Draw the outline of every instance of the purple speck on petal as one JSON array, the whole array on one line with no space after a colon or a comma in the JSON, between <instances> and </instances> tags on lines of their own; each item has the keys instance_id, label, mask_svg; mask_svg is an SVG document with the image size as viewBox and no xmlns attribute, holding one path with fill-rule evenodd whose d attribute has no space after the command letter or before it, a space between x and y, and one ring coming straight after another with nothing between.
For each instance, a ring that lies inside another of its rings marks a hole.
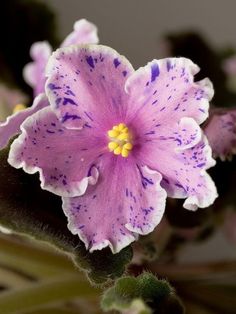
<instances>
[{"instance_id":1,"label":"purple speck on petal","mask_svg":"<svg viewBox=\"0 0 236 314\"><path fill-rule=\"evenodd\" d=\"M122 63L117 59L119 58L115 58L113 61L115 68L116 68Z\"/></svg>"},{"instance_id":2,"label":"purple speck on petal","mask_svg":"<svg viewBox=\"0 0 236 314\"><path fill-rule=\"evenodd\" d=\"M48 87L49 89L53 90L57 90L61 89L61 87L54 85L56 84L50 83L49 82Z\"/></svg>"},{"instance_id":3,"label":"purple speck on petal","mask_svg":"<svg viewBox=\"0 0 236 314\"><path fill-rule=\"evenodd\" d=\"M64 123L68 120L74 120L81 119L81 117L77 115L73 114L69 114L67 111L66 114L62 117L61 122Z\"/></svg>"},{"instance_id":4,"label":"purple speck on petal","mask_svg":"<svg viewBox=\"0 0 236 314\"><path fill-rule=\"evenodd\" d=\"M125 78L127 74L127 71L123 71L122 73Z\"/></svg>"},{"instance_id":5,"label":"purple speck on petal","mask_svg":"<svg viewBox=\"0 0 236 314\"><path fill-rule=\"evenodd\" d=\"M62 99L63 98L57 98L55 102L56 102L56 106L58 107Z\"/></svg>"},{"instance_id":6,"label":"purple speck on petal","mask_svg":"<svg viewBox=\"0 0 236 314\"><path fill-rule=\"evenodd\" d=\"M158 64L155 63L155 65L154 63L151 67L151 82L155 81L155 79L159 76L160 72Z\"/></svg>"},{"instance_id":7,"label":"purple speck on petal","mask_svg":"<svg viewBox=\"0 0 236 314\"><path fill-rule=\"evenodd\" d=\"M67 98L65 97L63 101L63 105L71 104L72 105L78 106L73 99L69 98Z\"/></svg>"},{"instance_id":8,"label":"purple speck on petal","mask_svg":"<svg viewBox=\"0 0 236 314\"><path fill-rule=\"evenodd\" d=\"M93 58L91 57L93 56L90 56L86 58L86 60L88 64L91 68L94 68L95 67Z\"/></svg>"},{"instance_id":9,"label":"purple speck on petal","mask_svg":"<svg viewBox=\"0 0 236 314\"><path fill-rule=\"evenodd\" d=\"M171 64L170 60L167 60L166 66L167 68L168 73L169 72L171 68Z\"/></svg>"}]
</instances>

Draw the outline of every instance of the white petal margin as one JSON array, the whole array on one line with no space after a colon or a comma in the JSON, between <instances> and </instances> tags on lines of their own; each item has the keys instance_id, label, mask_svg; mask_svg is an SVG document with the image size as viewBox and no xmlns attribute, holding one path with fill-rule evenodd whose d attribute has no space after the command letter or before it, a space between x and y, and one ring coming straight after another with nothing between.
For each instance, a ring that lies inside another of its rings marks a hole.
<instances>
[{"instance_id":1,"label":"white petal margin","mask_svg":"<svg viewBox=\"0 0 236 314\"><path fill-rule=\"evenodd\" d=\"M89 204L82 200L84 196L74 198L62 198L63 204L63 210L68 219L68 228L74 235L78 235L80 239L84 242L86 249L92 252L96 250L100 250L108 246L114 254L117 253L134 241L138 240L139 235L146 235L152 232L154 229L160 222L163 216L165 208L167 194L160 184L162 177L160 173L152 170L146 166L141 168L144 174L156 181L149 192L152 199L148 205L152 204L156 208L151 212L144 214L152 216L146 220L142 219L143 212L136 209L130 210L131 206L124 206L123 209L119 209L120 220L124 223L124 231L120 237L120 238L116 236L116 231L118 235L121 226L120 221L115 224L115 230L113 236L111 236L114 219L107 217L110 221L110 230L108 232L110 236L99 241L91 241L92 239L90 232L91 227L89 217L93 209L87 207L86 215L84 214L79 214L79 208L74 214L73 210L77 208L78 204L84 204L82 206ZM94 232L99 232L100 222L94 223ZM143 224L141 229L139 220L140 215ZM122 199L123 196L125 201L125 195L118 195L118 199ZM89 192L85 193L85 197L94 192ZM102 199L110 199L108 194ZM105 214L100 212L99 216L99 220L101 215ZM96 186L97 188L99 185L99 181ZM104 229L107 227L105 222ZM89 225L87 229L86 223ZM85 222L84 217L87 217ZM138 199L136 203L139 203ZM94 209L96 212L96 207ZM140 209L144 210L140 207Z\"/></svg>"},{"instance_id":2,"label":"white petal margin","mask_svg":"<svg viewBox=\"0 0 236 314\"><path fill-rule=\"evenodd\" d=\"M205 184L207 192L207 195L200 195L198 194L194 195L190 195L185 201L183 205L183 207L189 210L194 211L198 209L199 208L205 208L211 206L214 202L218 196L217 189L214 182L210 176L206 171L210 168L214 166L215 166L216 162L212 157L212 150L205 135L203 135L203 141L206 145L204 148L204 154L206 157L207 163L205 169L202 169L200 173L200 177L205 180Z\"/></svg>"},{"instance_id":3,"label":"white petal margin","mask_svg":"<svg viewBox=\"0 0 236 314\"><path fill-rule=\"evenodd\" d=\"M162 175L158 172L149 168L150 167L144 166L142 167L144 171L152 176L155 176L156 181L155 186L155 191L157 192L157 196L156 203L158 205L158 209L156 214L153 218L151 226L149 226L145 229L144 227L142 231L140 229L132 226L132 224L128 223L125 226L129 231L134 232L141 235L146 235L152 232L155 228L160 222L164 214L166 204L167 192L161 187L160 183L162 180Z\"/></svg>"}]
</instances>

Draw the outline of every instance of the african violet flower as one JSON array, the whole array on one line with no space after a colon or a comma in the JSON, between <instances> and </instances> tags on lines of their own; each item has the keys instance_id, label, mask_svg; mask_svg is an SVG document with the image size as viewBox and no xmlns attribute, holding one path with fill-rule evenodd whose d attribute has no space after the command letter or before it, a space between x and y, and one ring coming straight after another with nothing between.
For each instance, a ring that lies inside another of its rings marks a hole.
<instances>
[{"instance_id":1,"label":"african violet flower","mask_svg":"<svg viewBox=\"0 0 236 314\"><path fill-rule=\"evenodd\" d=\"M236 109L231 109L219 108L211 110L210 117L204 127L204 131L208 139L210 145L212 149L213 155L215 158L219 157L223 161L226 159L231 159L232 155L236 153Z\"/></svg>"},{"instance_id":2,"label":"african violet flower","mask_svg":"<svg viewBox=\"0 0 236 314\"><path fill-rule=\"evenodd\" d=\"M16 168L22 168L28 173L40 172L41 187L62 197L64 211L68 218L68 227L73 234L78 234L90 251L110 247L114 253L120 250L141 235L149 234L160 221L164 211L166 197L185 198L184 207L191 210L201 207L210 206L217 196L216 187L206 171L216 163L211 156L211 150L199 126L208 116L209 101L213 95L212 86L208 79L197 82L192 81L199 68L186 58L173 58L153 61L135 72L129 61L112 49L104 46L90 45L81 45L58 49L51 57L46 70L48 78L46 85L47 94L50 105L29 117L22 125L22 133L12 144L9 156L9 163Z\"/></svg>"},{"instance_id":3,"label":"african violet flower","mask_svg":"<svg viewBox=\"0 0 236 314\"><path fill-rule=\"evenodd\" d=\"M37 42L32 45L30 52L31 57L34 61L26 65L23 71L23 73L25 80L34 90L34 95L36 96L44 91L44 87L46 79L45 74L45 69L49 58L52 53L52 48L50 44L46 41ZM76 44L94 43L98 43L97 29L95 25L91 23L84 19L82 19L75 22L74 27L74 31L68 35L62 43L60 47L64 47Z\"/></svg>"},{"instance_id":4,"label":"african violet flower","mask_svg":"<svg viewBox=\"0 0 236 314\"><path fill-rule=\"evenodd\" d=\"M51 46L46 42L38 42L32 45L31 51L31 55L34 60L35 61L25 66L24 75L26 80L34 89L34 94L37 95L40 93L44 92L44 87L46 79L45 74L45 68L49 58L52 52ZM40 100L44 97L42 95L35 99L33 105L25 110L21 110L16 112L12 115L8 117L6 121L0 124L0 149L7 145L11 137L12 137L20 132L20 126L27 117L48 105L48 103ZM62 44L64 46L75 44L84 43L98 43L97 28L93 24L83 19L77 21L74 25L74 31L66 37Z\"/></svg>"}]
</instances>

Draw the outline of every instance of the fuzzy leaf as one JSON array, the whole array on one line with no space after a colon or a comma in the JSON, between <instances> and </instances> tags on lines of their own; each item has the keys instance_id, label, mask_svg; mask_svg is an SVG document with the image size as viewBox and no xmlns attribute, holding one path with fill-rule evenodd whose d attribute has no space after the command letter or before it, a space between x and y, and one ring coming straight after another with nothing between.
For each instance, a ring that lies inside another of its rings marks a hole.
<instances>
[{"instance_id":1,"label":"fuzzy leaf","mask_svg":"<svg viewBox=\"0 0 236 314\"><path fill-rule=\"evenodd\" d=\"M71 256L77 266L85 270L89 278L94 282L98 284L104 283L108 280L111 280L121 276L125 269L125 265L132 259L132 251L130 247L124 249L115 255L108 249L97 251L91 254L86 250L84 245L80 239L69 231L67 227L67 220L61 208L61 198L40 188L38 175L28 175L21 170L17 170L9 165L7 161L9 148L0 151L0 225L10 229L17 233L25 234L39 240L45 241L50 243Z\"/></svg>"},{"instance_id":2,"label":"fuzzy leaf","mask_svg":"<svg viewBox=\"0 0 236 314\"><path fill-rule=\"evenodd\" d=\"M174 290L166 280L159 280L153 275L149 273L144 273L135 278L133 277L125 277L118 279L114 286L106 291L102 300L102 307L104 311L117 310L122 313L143 314L149 313L168 314L181 314L185 312L179 299L175 294Z\"/></svg>"}]
</instances>

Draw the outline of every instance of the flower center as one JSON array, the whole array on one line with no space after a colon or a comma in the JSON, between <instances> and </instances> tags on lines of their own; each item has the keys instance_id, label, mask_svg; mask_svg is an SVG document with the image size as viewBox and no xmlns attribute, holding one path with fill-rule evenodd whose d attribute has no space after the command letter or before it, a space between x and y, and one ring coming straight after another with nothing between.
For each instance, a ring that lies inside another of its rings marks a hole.
<instances>
[{"instance_id":1,"label":"flower center","mask_svg":"<svg viewBox=\"0 0 236 314\"><path fill-rule=\"evenodd\" d=\"M20 111L26 109L26 106L23 104L19 104L15 105L15 107L13 109L13 113L19 112Z\"/></svg>"},{"instance_id":2,"label":"flower center","mask_svg":"<svg viewBox=\"0 0 236 314\"><path fill-rule=\"evenodd\" d=\"M115 125L112 129L108 131L109 140L108 147L110 151L111 152L112 152L116 155L120 155L125 158L129 156L131 149L132 151L133 146L131 142L131 136L128 127L123 123L118 124L120 125Z\"/></svg>"}]
</instances>

